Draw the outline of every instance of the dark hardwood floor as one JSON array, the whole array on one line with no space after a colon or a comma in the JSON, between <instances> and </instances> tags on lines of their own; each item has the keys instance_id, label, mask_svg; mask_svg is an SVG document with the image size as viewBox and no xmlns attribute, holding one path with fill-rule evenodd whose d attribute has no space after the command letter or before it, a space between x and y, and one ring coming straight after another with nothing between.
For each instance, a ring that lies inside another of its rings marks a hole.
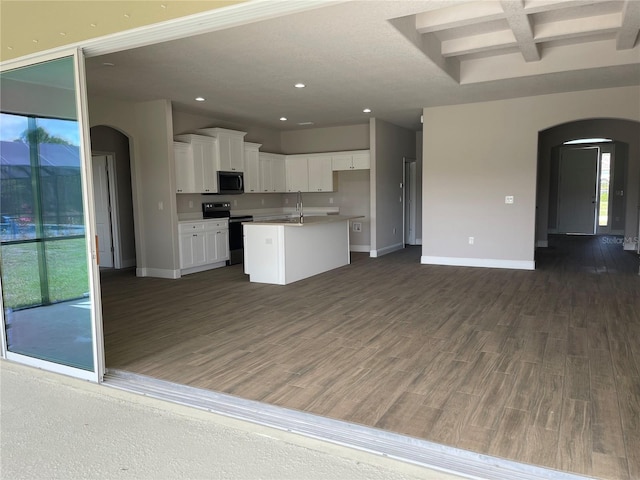
<instances>
[{"instance_id":1,"label":"dark hardwood floor","mask_svg":"<svg viewBox=\"0 0 640 480\"><path fill-rule=\"evenodd\" d=\"M379 428L500 457L608 479L640 479L640 281L637 255L623 251L617 237L555 237L550 238L550 248L539 250L536 271L524 271L420 265L421 247L413 247L375 259L353 253L351 265L286 286L251 284L238 265L169 280L135 277L132 271L103 273L102 284L107 368L120 369Z\"/></svg>"}]
</instances>

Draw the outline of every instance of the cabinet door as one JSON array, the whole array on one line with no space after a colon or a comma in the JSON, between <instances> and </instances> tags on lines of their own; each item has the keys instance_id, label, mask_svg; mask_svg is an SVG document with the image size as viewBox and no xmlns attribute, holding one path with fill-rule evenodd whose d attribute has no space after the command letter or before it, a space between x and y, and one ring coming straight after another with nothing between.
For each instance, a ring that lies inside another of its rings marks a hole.
<instances>
[{"instance_id":1,"label":"cabinet door","mask_svg":"<svg viewBox=\"0 0 640 480\"><path fill-rule=\"evenodd\" d=\"M273 192L272 162L272 157L265 155L260 155L259 161L260 171L260 188L262 192Z\"/></svg>"},{"instance_id":2,"label":"cabinet door","mask_svg":"<svg viewBox=\"0 0 640 480\"><path fill-rule=\"evenodd\" d=\"M219 145L219 170L224 171L244 171L244 147L243 136L224 133L218 133L217 138Z\"/></svg>"},{"instance_id":3,"label":"cabinet door","mask_svg":"<svg viewBox=\"0 0 640 480\"><path fill-rule=\"evenodd\" d=\"M352 159L352 165L353 169L370 169L370 153L359 153L357 154L353 154Z\"/></svg>"},{"instance_id":4,"label":"cabinet door","mask_svg":"<svg viewBox=\"0 0 640 480\"><path fill-rule=\"evenodd\" d=\"M215 246L216 250L216 255L217 261L225 261L230 259L229 250L229 233L228 229L220 229L215 232L216 238Z\"/></svg>"},{"instance_id":5,"label":"cabinet door","mask_svg":"<svg viewBox=\"0 0 640 480\"><path fill-rule=\"evenodd\" d=\"M217 192L217 179L215 165L215 141L192 141L194 167L196 175L195 182L196 193L213 193Z\"/></svg>"},{"instance_id":6,"label":"cabinet door","mask_svg":"<svg viewBox=\"0 0 640 480\"><path fill-rule=\"evenodd\" d=\"M176 142L174 145L174 155L176 179L176 193L198 193L200 192L196 192L195 177L195 172L192 149L191 145L184 143Z\"/></svg>"},{"instance_id":7,"label":"cabinet door","mask_svg":"<svg viewBox=\"0 0 640 480\"><path fill-rule=\"evenodd\" d=\"M286 192L286 180L285 157L276 157L271 159L271 168L272 190L274 192Z\"/></svg>"},{"instance_id":8,"label":"cabinet door","mask_svg":"<svg viewBox=\"0 0 640 480\"><path fill-rule=\"evenodd\" d=\"M332 169L337 171L344 170L349 170L353 168L352 159L352 154L340 154L338 155L332 155Z\"/></svg>"},{"instance_id":9,"label":"cabinet door","mask_svg":"<svg viewBox=\"0 0 640 480\"><path fill-rule=\"evenodd\" d=\"M308 175L308 159L305 157L287 157L285 161L286 177L286 190L289 192L294 192L298 191L305 192L309 192Z\"/></svg>"},{"instance_id":10,"label":"cabinet door","mask_svg":"<svg viewBox=\"0 0 640 480\"><path fill-rule=\"evenodd\" d=\"M332 158L331 156L317 156L308 158L308 174L309 192L326 192L333 191L333 181Z\"/></svg>"},{"instance_id":11,"label":"cabinet door","mask_svg":"<svg viewBox=\"0 0 640 480\"><path fill-rule=\"evenodd\" d=\"M259 153L257 149L250 148L245 148L245 171L244 173L245 193L260 193L260 174Z\"/></svg>"},{"instance_id":12,"label":"cabinet door","mask_svg":"<svg viewBox=\"0 0 640 480\"><path fill-rule=\"evenodd\" d=\"M206 263L205 244L205 234L201 232L199 233L184 233L180 235L180 267L183 269L188 268Z\"/></svg>"}]
</instances>

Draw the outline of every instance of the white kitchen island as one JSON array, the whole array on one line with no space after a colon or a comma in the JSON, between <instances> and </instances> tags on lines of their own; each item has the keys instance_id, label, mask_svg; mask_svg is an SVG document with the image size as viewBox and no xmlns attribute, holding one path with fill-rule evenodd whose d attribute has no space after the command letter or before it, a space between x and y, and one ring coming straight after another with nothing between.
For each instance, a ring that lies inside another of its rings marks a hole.
<instances>
[{"instance_id":1,"label":"white kitchen island","mask_svg":"<svg viewBox=\"0 0 640 480\"><path fill-rule=\"evenodd\" d=\"M346 265L350 263L349 237L350 227L350 220L361 217L355 216L327 215L323 216L304 217L304 222L300 223L298 218L257 221L244 223L244 270L252 282L284 285Z\"/></svg>"}]
</instances>

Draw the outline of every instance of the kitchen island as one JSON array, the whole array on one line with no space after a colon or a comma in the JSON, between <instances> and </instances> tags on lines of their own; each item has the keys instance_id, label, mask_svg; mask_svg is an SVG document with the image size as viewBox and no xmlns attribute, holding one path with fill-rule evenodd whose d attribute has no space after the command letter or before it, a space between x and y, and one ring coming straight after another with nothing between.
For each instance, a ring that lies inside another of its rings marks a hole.
<instances>
[{"instance_id":1,"label":"kitchen island","mask_svg":"<svg viewBox=\"0 0 640 480\"><path fill-rule=\"evenodd\" d=\"M303 222L297 217L244 223L244 272L249 275L251 282L285 285L346 265L350 263L349 237L350 229L350 220L362 217L356 216L327 215L323 216L304 217Z\"/></svg>"}]
</instances>

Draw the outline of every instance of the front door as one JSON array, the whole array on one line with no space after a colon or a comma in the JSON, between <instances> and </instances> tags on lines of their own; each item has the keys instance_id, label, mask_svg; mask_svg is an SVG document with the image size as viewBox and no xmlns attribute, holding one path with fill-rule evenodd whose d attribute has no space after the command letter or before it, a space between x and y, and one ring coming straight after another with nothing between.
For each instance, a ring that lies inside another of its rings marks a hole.
<instances>
[{"instance_id":1,"label":"front door","mask_svg":"<svg viewBox=\"0 0 640 480\"><path fill-rule=\"evenodd\" d=\"M566 148L562 150L560 160L559 183L558 227L559 233L580 234L596 234L597 188L599 147L588 147L586 148Z\"/></svg>"}]
</instances>

